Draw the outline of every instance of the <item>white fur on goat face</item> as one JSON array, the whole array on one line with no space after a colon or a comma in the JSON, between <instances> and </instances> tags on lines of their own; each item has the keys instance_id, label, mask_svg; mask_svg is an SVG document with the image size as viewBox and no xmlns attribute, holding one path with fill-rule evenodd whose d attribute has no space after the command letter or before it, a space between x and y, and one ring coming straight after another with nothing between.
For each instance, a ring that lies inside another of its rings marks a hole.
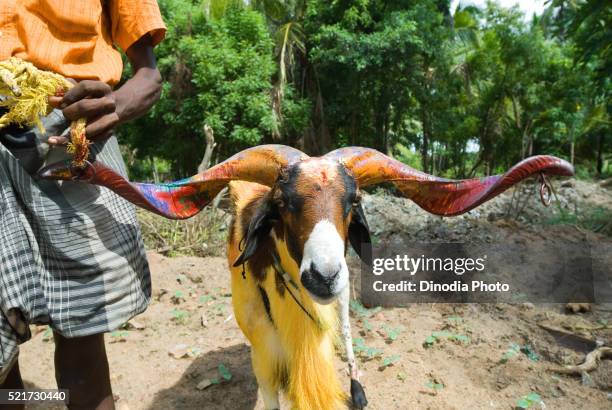
<instances>
[{"instance_id":1,"label":"white fur on goat face","mask_svg":"<svg viewBox=\"0 0 612 410\"><path fill-rule=\"evenodd\" d=\"M345 245L334 224L327 219L323 219L316 223L305 244L300 269L301 281L311 296L317 303L324 304L330 303L347 287L349 280L349 273L345 258Z\"/></svg>"}]
</instances>

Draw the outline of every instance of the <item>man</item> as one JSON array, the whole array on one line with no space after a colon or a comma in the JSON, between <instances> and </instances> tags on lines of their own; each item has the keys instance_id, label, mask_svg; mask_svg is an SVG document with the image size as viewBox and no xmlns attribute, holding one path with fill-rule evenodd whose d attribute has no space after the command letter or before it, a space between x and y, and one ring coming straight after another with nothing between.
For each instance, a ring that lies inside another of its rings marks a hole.
<instances>
[{"instance_id":1,"label":"man","mask_svg":"<svg viewBox=\"0 0 612 410\"><path fill-rule=\"evenodd\" d=\"M54 330L56 379L59 388L70 390L69 409L113 409L114 405L103 336L145 309L150 299L150 277L145 254L133 207L107 190L73 182L65 183L35 180L35 173L42 166L68 157L65 151L69 122L78 118L87 118L86 136L92 141L91 151L94 156L125 175L125 168L113 130L117 125L143 115L159 99L161 80L152 49L165 37L165 27L155 0L0 0L0 61L15 56L28 61L40 68L56 72L75 80L78 84L61 98L55 96L49 100L57 109L42 120L47 132L10 126L0 131L0 389L23 389L17 357L19 344L30 338L29 324L48 324ZM122 71L122 58L115 45L125 51L133 69L131 78L116 90Z\"/></svg>"}]
</instances>

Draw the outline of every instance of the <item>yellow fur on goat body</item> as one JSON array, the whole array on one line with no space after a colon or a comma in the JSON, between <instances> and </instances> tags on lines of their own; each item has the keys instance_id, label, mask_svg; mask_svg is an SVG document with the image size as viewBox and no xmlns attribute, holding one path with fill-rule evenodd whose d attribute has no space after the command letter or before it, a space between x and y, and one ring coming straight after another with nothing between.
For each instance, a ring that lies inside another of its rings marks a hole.
<instances>
[{"instance_id":1,"label":"yellow fur on goat body","mask_svg":"<svg viewBox=\"0 0 612 410\"><path fill-rule=\"evenodd\" d=\"M245 264L245 279L242 274L243 267L231 267L240 254L238 247L244 227L236 226L231 231L228 245L228 258L232 279L232 301L237 322L252 346L253 369L259 383L275 390L285 390L295 409L302 410L336 409L344 407L346 397L340 385L333 362L337 323L338 319L335 304L325 305L315 304L300 284L300 290L291 289L305 307L320 323L316 323L305 314L287 291L281 296L277 290L274 269L269 267L264 282L258 282ZM270 189L258 184L239 181L230 183L230 195L235 208L234 224L239 224L242 209L255 198ZM275 239L281 265L295 283L299 284L299 267L290 256L286 246L282 241ZM270 309L274 324L268 319L258 285L266 291L270 302Z\"/></svg>"}]
</instances>

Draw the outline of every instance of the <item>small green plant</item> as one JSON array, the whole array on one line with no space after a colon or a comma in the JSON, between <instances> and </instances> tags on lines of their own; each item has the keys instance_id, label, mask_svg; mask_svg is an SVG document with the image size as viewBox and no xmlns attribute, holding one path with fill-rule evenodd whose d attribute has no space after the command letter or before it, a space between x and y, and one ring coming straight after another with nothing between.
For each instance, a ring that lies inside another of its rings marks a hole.
<instances>
[{"instance_id":1,"label":"small green plant","mask_svg":"<svg viewBox=\"0 0 612 410\"><path fill-rule=\"evenodd\" d=\"M173 309L171 310L172 320L179 324L185 324L187 321L189 317L189 313L187 311L178 309Z\"/></svg>"},{"instance_id":2,"label":"small green plant","mask_svg":"<svg viewBox=\"0 0 612 410\"><path fill-rule=\"evenodd\" d=\"M350 301L350 307L353 312L358 316L364 318L370 317L375 314L381 311L383 309L380 307L378 307L370 309L365 308L358 300L354 299Z\"/></svg>"},{"instance_id":3,"label":"small green plant","mask_svg":"<svg viewBox=\"0 0 612 410\"><path fill-rule=\"evenodd\" d=\"M228 368L222 363L221 363L218 368L218 371L221 376L225 381L229 381L232 379L232 375Z\"/></svg>"},{"instance_id":4,"label":"small green plant","mask_svg":"<svg viewBox=\"0 0 612 410\"><path fill-rule=\"evenodd\" d=\"M503 354L501 360L500 358L500 363L504 363L508 362L511 358L515 357L520 353L524 354L532 361L536 362L540 360L540 356L538 355L530 344L526 344L522 346L515 343L511 343L509 347Z\"/></svg>"},{"instance_id":5,"label":"small green plant","mask_svg":"<svg viewBox=\"0 0 612 410\"><path fill-rule=\"evenodd\" d=\"M448 340L455 341L456 341L462 344L466 345L470 343L470 340L468 336L460 334L452 334L448 336Z\"/></svg>"},{"instance_id":6,"label":"small green plant","mask_svg":"<svg viewBox=\"0 0 612 410\"><path fill-rule=\"evenodd\" d=\"M381 371L388 367L392 366L393 365L400 360L401 356L399 355L393 355L388 357L384 357L379 368Z\"/></svg>"},{"instance_id":7,"label":"small green plant","mask_svg":"<svg viewBox=\"0 0 612 410\"><path fill-rule=\"evenodd\" d=\"M367 360L370 360L377 357L381 356L383 352L379 349L372 347L366 346L365 341L362 337L353 339L354 349L355 353L359 356Z\"/></svg>"},{"instance_id":8,"label":"small green plant","mask_svg":"<svg viewBox=\"0 0 612 410\"><path fill-rule=\"evenodd\" d=\"M434 380L432 380L425 384L425 386L437 392L437 391L441 390L445 387L444 384L438 382Z\"/></svg>"},{"instance_id":9,"label":"small green plant","mask_svg":"<svg viewBox=\"0 0 612 410\"><path fill-rule=\"evenodd\" d=\"M221 302L214 305L213 308L215 311L217 315L221 316L225 314L226 305L222 302Z\"/></svg>"},{"instance_id":10,"label":"small green plant","mask_svg":"<svg viewBox=\"0 0 612 410\"><path fill-rule=\"evenodd\" d=\"M53 333L51 328L49 327L48 326L44 332L43 331L42 340L43 342L47 342L51 340L53 337Z\"/></svg>"},{"instance_id":11,"label":"small green plant","mask_svg":"<svg viewBox=\"0 0 612 410\"><path fill-rule=\"evenodd\" d=\"M180 290L176 290L171 298L171 302L174 304L179 304L184 301L185 301L184 294L184 292Z\"/></svg>"},{"instance_id":12,"label":"small green plant","mask_svg":"<svg viewBox=\"0 0 612 410\"><path fill-rule=\"evenodd\" d=\"M407 376L405 372L398 372L397 377L397 379L403 382L407 379Z\"/></svg>"},{"instance_id":13,"label":"small green plant","mask_svg":"<svg viewBox=\"0 0 612 410\"><path fill-rule=\"evenodd\" d=\"M523 353L529 358L529 360L536 362L540 360L540 356L538 355L530 344L526 344L521 347L520 350Z\"/></svg>"},{"instance_id":14,"label":"small green plant","mask_svg":"<svg viewBox=\"0 0 612 410\"><path fill-rule=\"evenodd\" d=\"M215 385L219 384L224 381L228 382L233 378L232 374L225 364L221 363L218 367L218 373L220 377L216 377L209 380L211 385Z\"/></svg>"},{"instance_id":15,"label":"small green plant","mask_svg":"<svg viewBox=\"0 0 612 410\"><path fill-rule=\"evenodd\" d=\"M392 328L386 325L382 325L382 329L387 342L390 343L394 342L399 336L401 332L403 329L402 327Z\"/></svg>"},{"instance_id":16,"label":"small green plant","mask_svg":"<svg viewBox=\"0 0 612 410\"><path fill-rule=\"evenodd\" d=\"M363 318L362 321L362 323L364 328L367 332L371 332L373 329L374 328L371 322L370 323L367 319Z\"/></svg>"},{"instance_id":17,"label":"small green plant","mask_svg":"<svg viewBox=\"0 0 612 410\"><path fill-rule=\"evenodd\" d=\"M438 331L433 333L426 338L423 344L424 348L430 348L435 344L440 342L441 340L445 339L456 342L466 345L470 343L469 337L465 335L452 333L447 331Z\"/></svg>"},{"instance_id":18,"label":"small green plant","mask_svg":"<svg viewBox=\"0 0 612 410\"><path fill-rule=\"evenodd\" d=\"M126 330L117 330L110 333L110 337L111 337L110 343L126 342L127 336L128 338L129 332Z\"/></svg>"},{"instance_id":19,"label":"small green plant","mask_svg":"<svg viewBox=\"0 0 612 410\"><path fill-rule=\"evenodd\" d=\"M517 402L517 407L520 409L526 409L530 408L533 404L538 404L542 403L542 400L539 394L535 393L536 392L532 392L520 398Z\"/></svg>"},{"instance_id":20,"label":"small green plant","mask_svg":"<svg viewBox=\"0 0 612 410\"><path fill-rule=\"evenodd\" d=\"M199 297L199 303L204 304L215 299L215 296L211 295L203 295Z\"/></svg>"},{"instance_id":21,"label":"small green plant","mask_svg":"<svg viewBox=\"0 0 612 410\"><path fill-rule=\"evenodd\" d=\"M445 386L441 383L440 383L429 382L425 383L425 386L435 390L442 390L444 387Z\"/></svg>"},{"instance_id":22,"label":"small green plant","mask_svg":"<svg viewBox=\"0 0 612 410\"><path fill-rule=\"evenodd\" d=\"M500 359L500 363L505 363L512 358L517 356L519 354L520 350L520 346L516 343L512 343L506 351L502 354L502 358Z\"/></svg>"}]
</instances>

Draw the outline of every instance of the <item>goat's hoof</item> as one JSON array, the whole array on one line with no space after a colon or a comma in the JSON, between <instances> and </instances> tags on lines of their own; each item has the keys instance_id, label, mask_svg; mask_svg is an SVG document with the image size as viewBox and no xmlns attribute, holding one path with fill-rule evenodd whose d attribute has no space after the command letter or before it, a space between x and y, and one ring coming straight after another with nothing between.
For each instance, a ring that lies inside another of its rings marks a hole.
<instances>
[{"instance_id":1,"label":"goat's hoof","mask_svg":"<svg viewBox=\"0 0 612 410\"><path fill-rule=\"evenodd\" d=\"M366 398L365 392L360 382L354 379L351 379L351 387L350 387L352 403L353 407L357 409L362 409L367 406L368 402Z\"/></svg>"}]
</instances>

